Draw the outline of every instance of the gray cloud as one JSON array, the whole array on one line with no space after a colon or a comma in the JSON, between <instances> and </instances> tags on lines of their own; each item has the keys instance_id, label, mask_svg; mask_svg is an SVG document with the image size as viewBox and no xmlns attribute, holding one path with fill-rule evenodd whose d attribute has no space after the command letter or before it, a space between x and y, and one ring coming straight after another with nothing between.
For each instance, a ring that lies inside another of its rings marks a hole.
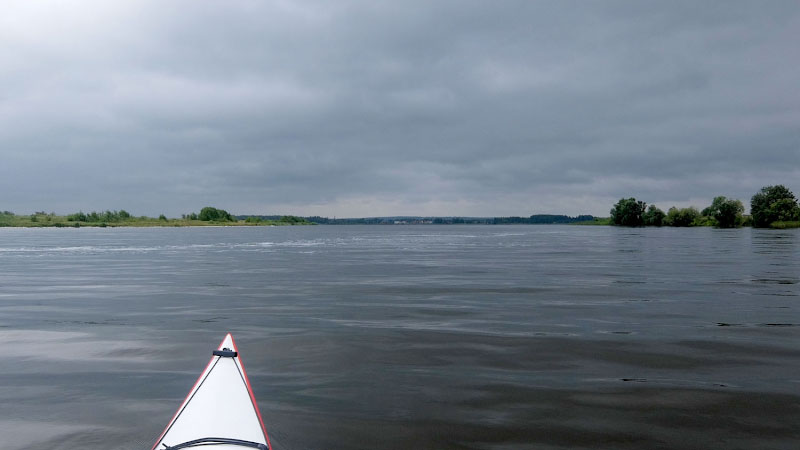
<instances>
[{"instance_id":1,"label":"gray cloud","mask_svg":"<svg viewBox=\"0 0 800 450\"><path fill-rule=\"evenodd\" d=\"M239 213L282 213L363 216L396 214L523 215L534 213L605 214L616 199L632 195L664 207L693 204L702 208L717 194L746 200L762 185L784 183L797 192L800 169L800 50L800 6L795 2L499 2L189 2L18 2L5 3L0 27L0 208L22 212L125 208L137 214L181 214L211 204Z\"/></svg>"}]
</instances>

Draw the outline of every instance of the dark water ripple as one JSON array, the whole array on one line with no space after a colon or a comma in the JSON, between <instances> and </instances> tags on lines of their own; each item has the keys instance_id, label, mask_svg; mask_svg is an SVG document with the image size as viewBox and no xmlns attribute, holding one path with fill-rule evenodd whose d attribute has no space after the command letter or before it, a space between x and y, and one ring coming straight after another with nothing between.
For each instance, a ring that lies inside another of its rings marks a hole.
<instances>
[{"instance_id":1,"label":"dark water ripple","mask_svg":"<svg viewBox=\"0 0 800 450\"><path fill-rule=\"evenodd\" d=\"M209 352L228 330L235 334L276 449L436 448L441 449L793 449L800 448L800 310L800 234L798 230L624 229L605 227L535 226L467 226L321 227L279 228L151 229L0 229L0 332L6 357L0 360L0 439L1 449L148 449L205 364Z\"/></svg>"}]
</instances>

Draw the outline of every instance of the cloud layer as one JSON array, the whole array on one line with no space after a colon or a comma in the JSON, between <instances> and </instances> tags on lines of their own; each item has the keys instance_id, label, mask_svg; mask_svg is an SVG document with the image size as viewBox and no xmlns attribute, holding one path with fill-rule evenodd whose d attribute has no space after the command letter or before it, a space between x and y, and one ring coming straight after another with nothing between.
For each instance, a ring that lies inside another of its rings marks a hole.
<instances>
[{"instance_id":1,"label":"cloud layer","mask_svg":"<svg viewBox=\"0 0 800 450\"><path fill-rule=\"evenodd\" d=\"M761 185L783 183L798 192L800 175L800 6L795 2L483 2L411 2L193 1L159 2L9 2L0 17L0 208L22 213L124 208L136 214L182 214L211 204L238 213L284 213L338 216L417 215L526 215L535 213L606 214L614 200L632 195L663 207L693 204L703 208L716 194L747 200Z\"/></svg>"}]
</instances>

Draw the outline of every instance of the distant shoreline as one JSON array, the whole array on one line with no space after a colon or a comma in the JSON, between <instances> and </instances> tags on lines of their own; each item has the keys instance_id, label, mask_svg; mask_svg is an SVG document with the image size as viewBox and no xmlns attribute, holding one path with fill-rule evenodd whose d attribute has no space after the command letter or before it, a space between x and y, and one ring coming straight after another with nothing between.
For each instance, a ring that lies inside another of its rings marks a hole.
<instances>
[{"instance_id":1,"label":"distant shoreline","mask_svg":"<svg viewBox=\"0 0 800 450\"><path fill-rule=\"evenodd\" d=\"M29 215L18 215L5 211L0 213L0 227L21 228L165 228L239 227L314 225L381 225L386 226L419 225L566 225L589 226L616 226L610 217L596 217L589 215L574 216L558 215L534 215L527 217L512 216L508 217L468 217L400 216L334 219L319 217L234 215L226 214L225 220L202 220L193 215L176 218L167 218L163 216L156 218L142 216L134 217L122 211L124 218L120 217L120 212L112 211L64 216L42 212ZM774 222L771 227L781 229L800 228L800 222ZM695 227L712 227L713 223L708 221L691 224Z\"/></svg>"},{"instance_id":2,"label":"distant shoreline","mask_svg":"<svg viewBox=\"0 0 800 450\"><path fill-rule=\"evenodd\" d=\"M288 215L233 215L223 210L207 207L199 214L192 213L179 218L133 216L124 210L86 213L81 212L68 215L40 212L29 215L17 215L8 211L0 212L0 227L26 227L31 228L52 227L184 227L233 226L281 226L304 225L452 225L456 224L475 225L512 225L559 224L610 225L610 219L584 215L575 216L544 214L533 215L526 217L515 216L503 217L415 216L395 216L339 219L316 216L303 217Z\"/></svg>"},{"instance_id":3,"label":"distant shoreline","mask_svg":"<svg viewBox=\"0 0 800 450\"><path fill-rule=\"evenodd\" d=\"M158 218L143 216L135 217L124 211L108 211L101 213L93 212L89 214L79 213L64 216L53 213L38 212L30 215L17 215L7 211L0 212L0 227L29 228L117 228L121 227L132 228L197 227L236 227L314 225L305 219L294 216L282 216L274 220L266 220L255 217L248 217L244 219L239 219L227 214L216 219L204 220L194 215L190 217L176 218L167 218L162 215Z\"/></svg>"},{"instance_id":4,"label":"distant shoreline","mask_svg":"<svg viewBox=\"0 0 800 450\"><path fill-rule=\"evenodd\" d=\"M282 223L276 224L265 223L259 224L252 224L240 222L223 224L219 223L187 224L176 224L172 223L162 224L89 224L68 224L60 223L25 225L12 225L0 223L0 228L24 228L28 229L47 228L69 228L73 229L88 228L127 228L131 229L140 228L219 228L264 227L307 226L314 226L319 225L336 227L341 226L450 226L512 226L545 226L552 225L575 226L581 227L586 226L593 227L597 226L626 228L602 221L595 222L557 223L545 223L527 224L519 223L507 224L473 223L420 224L416 223L392 224L355 223L341 224L319 224L315 223L297 224ZM764 229L793 229L800 228L800 222L781 222ZM635 228L716 228L711 225L695 225L688 227L674 227L666 226L656 227L652 226L632 227ZM739 228L753 228L749 224Z\"/></svg>"}]
</instances>

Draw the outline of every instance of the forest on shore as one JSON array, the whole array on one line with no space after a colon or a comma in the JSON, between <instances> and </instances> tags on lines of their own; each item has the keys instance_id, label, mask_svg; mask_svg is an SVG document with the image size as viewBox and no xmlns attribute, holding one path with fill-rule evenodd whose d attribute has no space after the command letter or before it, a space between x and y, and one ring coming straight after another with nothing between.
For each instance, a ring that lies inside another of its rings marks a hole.
<instances>
[{"instance_id":1,"label":"forest on shore","mask_svg":"<svg viewBox=\"0 0 800 450\"><path fill-rule=\"evenodd\" d=\"M794 194L783 185L765 186L750 198L750 215L744 215L744 205L740 200L719 196L715 197L710 205L701 210L693 206L683 208L671 207L665 212L656 206L632 197L620 199L611 209L609 217L597 217L590 215L571 216L554 214L536 214L525 217L518 216L498 217L469 217L401 216L358 218L331 218L316 216L303 217L292 215L233 215L226 210L208 206L197 212L184 214L179 218L135 216L124 210L110 210L86 213L81 211L63 216L42 211L27 215L17 215L9 211L0 211L0 227L172 227L195 226L247 226L328 225L515 225L558 224L581 225L613 225L634 227L651 226L693 227L698 226L709 226L723 228L750 226L761 228L800 228L800 207Z\"/></svg>"},{"instance_id":2,"label":"forest on shore","mask_svg":"<svg viewBox=\"0 0 800 450\"><path fill-rule=\"evenodd\" d=\"M666 213L654 205L650 205L633 197L620 199L610 210L609 224L634 227L649 226L672 226L677 227L710 226L721 228L732 228L744 226L751 226L761 228L800 228L800 206L794 194L783 185L765 186L750 199L750 215L744 215L744 205L740 200L719 196L715 197L710 205L701 211L694 207L679 208L671 207Z\"/></svg>"}]
</instances>

